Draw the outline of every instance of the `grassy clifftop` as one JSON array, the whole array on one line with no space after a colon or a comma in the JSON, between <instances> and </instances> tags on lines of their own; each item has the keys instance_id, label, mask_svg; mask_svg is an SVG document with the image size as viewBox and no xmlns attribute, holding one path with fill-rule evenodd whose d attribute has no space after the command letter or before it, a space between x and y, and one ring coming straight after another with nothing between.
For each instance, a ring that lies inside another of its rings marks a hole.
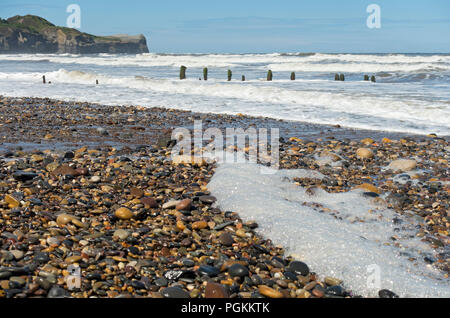
<instances>
[{"instance_id":1,"label":"grassy clifftop","mask_svg":"<svg viewBox=\"0 0 450 318\"><path fill-rule=\"evenodd\" d=\"M56 26L42 17L31 15L24 16L16 16L6 19L0 19L0 53L103 53L147 53L148 49L145 37L142 34L136 37L118 36L98 36L81 32L75 29L64 27Z\"/></svg>"}]
</instances>

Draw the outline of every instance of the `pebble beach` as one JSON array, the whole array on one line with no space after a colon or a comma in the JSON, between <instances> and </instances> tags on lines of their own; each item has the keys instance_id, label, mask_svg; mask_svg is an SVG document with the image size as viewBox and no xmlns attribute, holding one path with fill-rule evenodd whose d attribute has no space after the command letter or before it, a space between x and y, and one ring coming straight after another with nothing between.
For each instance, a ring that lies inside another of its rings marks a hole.
<instances>
[{"instance_id":1,"label":"pebble beach","mask_svg":"<svg viewBox=\"0 0 450 318\"><path fill-rule=\"evenodd\" d=\"M0 298L71 297L131 298L348 298L366 296L354 291L351 282L319 271L305 259L300 259L261 230L258 221L221 207L220 202L209 186L217 168L214 162L176 162L171 159L171 131L178 127L192 128L195 120L202 120L204 128L251 127L280 128L280 170L307 169L321 174L322 178L294 177L291 184L305 190L313 198L317 191L335 194L357 191L377 209L389 209L399 216L390 220L401 234L403 220L413 218L417 222L412 235L432 251L426 255L405 257L409 263L424 263L435 271L443 284L448 286L450 269L449 210L450 180L448 164L450 146L448 136L408 134L348 128L242 115L209 114L162 108L134 106L114 106L40 98L0 96ZM339 212L317 202L303 202L317 213L340 219ZM69 289L70 268L74 266L81 268L81 285ZM398 291L380 288L376 297L391 298L402 296ZM394 235L381 244L402 248L402 239Z\"/></svg>"}]
</instances>

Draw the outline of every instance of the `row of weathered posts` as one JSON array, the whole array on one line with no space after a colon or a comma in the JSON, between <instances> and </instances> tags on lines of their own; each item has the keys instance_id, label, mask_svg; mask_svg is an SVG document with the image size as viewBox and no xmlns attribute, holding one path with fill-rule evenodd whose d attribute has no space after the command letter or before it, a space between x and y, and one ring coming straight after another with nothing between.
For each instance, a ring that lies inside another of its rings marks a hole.
<instances>
[{"instance_id":1,"label":"row of weathered posts","mask_svg":"<svg viewBox=\"0 0 450 318\"><path fill-rule=\"evenodd\" d=\"M187 68L185 66L181 66L180 71L180 80L182 80L186 79L186 72ZM335 74L335 80L338 81L345 81L345 75L343 74ZM207 81L208 79L208 68L204 68L203 71L203 80ZM273 79L273 74L272 70L268 70L267 77L267 81L272 81ZM228 69L227 76L228 81L232 81L232 71ZM290 78L293 82L294 81L296 80L296 76L295 72L292 72ZM364 81L369 81L369 77L368 75L364 75ZM375 76L371 76L370 81L375 82L376 82L376 80ZM246 76L242 75L242 81L245 81L245 77Z\"/></svg>"},{"instance_id":2,"label":"row of weathered posts","mask_svg":"<svg viewBox=\"0 0 450 318\"><path fill-rule=\"evenodd\" d=\"M181 66L180 71L180 80L182 80L186 79L186 72L187 68L185 66ZM345 75L343 74L335 74L335 81L345 81ZM204 68L203 71L203 80L207 81L208 79L208 68ZM267 74L267 81L272 81L273 79L273 74L272 70L269 70ZM228 81L232 81L232 71L228 69L227 76ZM296 76L295 72L292 72L290 78L292 81L296 81ZM370 81L375 83L377 81L376 80L375 76L371 76ZM364 75L364 81L369 81L369 77L368 75ZM46 79L45 74L43 77L42 75L43 83L44 84L46 84ZM241 81L245 81L246 80L245 75L242 75ZM96 80L96 84L98 85L100 81ZM51 84L50 80L48 83Z\"/></svg>"},{"instance_id":3,"label":"row of weathered posts","mask_svg":"<svg viewBox=\"0 0 450 318\"><path fill-rule=\"evenodd\" d=\"M345 81L345 75L343 74L335 74L335 81ZM369 80L369 75L364 75L364 81L369 81L370 79L370 81L375 83L376 82L376 78L375 76L371 76Z\"/></svg>"}]
</instances>

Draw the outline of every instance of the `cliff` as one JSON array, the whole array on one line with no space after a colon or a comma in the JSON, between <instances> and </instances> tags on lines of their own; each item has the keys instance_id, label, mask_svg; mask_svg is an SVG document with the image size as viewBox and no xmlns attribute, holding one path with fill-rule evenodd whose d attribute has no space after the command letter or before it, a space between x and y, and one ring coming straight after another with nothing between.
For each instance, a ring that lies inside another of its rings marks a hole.
<instances>
[{"instance_id":1,"label":"cliff","mask_svg":"<svg viewBox=\"0 0 450 318\"><path fill-rule=\"evenodd\" d=\"M40 17L31 15L25 16L17 16L4 20L0 18L0 53L16 54L17 53L42 53L46 54L57 53L85 54L106 53L121 53L136 54L149 52L144 35L132 36L125 35L107 36L97 36L81 32L75 29L63 27L59 27Z\"/></svg>"}]
</instances>

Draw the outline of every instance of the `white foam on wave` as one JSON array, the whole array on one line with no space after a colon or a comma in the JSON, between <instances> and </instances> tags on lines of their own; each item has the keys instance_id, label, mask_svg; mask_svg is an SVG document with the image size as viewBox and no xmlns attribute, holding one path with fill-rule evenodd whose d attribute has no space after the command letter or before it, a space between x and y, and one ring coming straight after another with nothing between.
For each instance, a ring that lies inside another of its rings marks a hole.
<instances>
[{"instance_id":1,"label":"white foam on wave","mask_svg":"<svg viewBox=\"0 0 450 318\"><path fill-rule=\"evenodd\" d=\"M431 248L414 236L416 221L397 214L392 210L376 207L358 191L345 193L330 194L322 190L315 191L314 195L308 194L304 188L293 184L292 177L306 177L321 178L316 172L305 170L278 171L274 174L261 174L260 166L250 163L222 163L218 167L208 187L212 194L218 198L217 204L222 210L238 212L243 219L257 221L259 225L259 233L286 248L288 253L305 262L322 277L333 276L344 280L345 286L357 294L370 297L376 296L379 289L389 289L404 297L450 297L450 280L442 278L444 274L426 264L423 260L424 256L434 253ZM379 267L381 286L372 285L373 264ZM330 213L321 213L312 207L311 204L319 204L333 211L337 218ZM397 241L403 247L394 247L390 237L395 236L399 237ZM394 225L392 221L395 217L403 219L403 225ZM417 257L415 262L408 261L408 257ZM399 233L394 229L402 227Z\"/></svg>"},{"instance_id":2,"label":"white foam on wave","mask_svg":"<svg viewBox=\"0 0 450 318\"><path fill-rule=\"evenodd\" d=\"M450 135L449 126L450 109L445 102L433 101L423 108L423 100L414 98L381 95L373 93L360 94L358 85L363 85L370 91L370 83L354 83L354 89L343 91L333 82L323 83L324 89L318 88L321 83L316 84L313 89L310 81L296 81L295 85L286 81L268 83L262 80L254 80L243 83L238 81L230 82L212 79L207 82L195 80L156 79L132 76L111 76L73 70L61 69L57 71L45 73L47 80L52 81L53 86L45 88L47 94L60 89L56 84L64 83L68 85L79 84L91 87L97 78L101 82L100 90L95 92L96 101L104 103L115 101L127 91L127 104L141 104L145 106L165 106L169 104L168 99L172 96L183 95L182 101L172 103L170 107L186 109L186 103L194 111L238 114L237 113L326 124L338 124L349 127L407 132L427 134L433 132L443 135ZM0 78L5 87L11 81L41 83L42 73L6 73L2 72ZM92 94L79 88L73 88L65 98L85 99L89 101ZM134 97L152 94L153 99L148 103ZM388 85L394 84L377 84L377 90L382 91ZM211 99L216 99L219 106L223 103L223 107L212 107ZM38 97L44 91L41 85L38 90ZM33 89L29 84L25 84L27 90ZM17 84L13 83L14 89L18 89Z\"/></svg>"},{"instance_id":3,"label":"white foam on wave","mask_svg":"<svg viewBox=\"0 0 450 318\"><path fill-rule=\"evenodd\" d=\"M315 54L305 55L272 53L274 54L163 54L147 53L149 54L127 55L105 54L95 55L53 54L43 54L31 55L27 54L5 55L0 55L0 61L49 61L53 63L66 64L112 66L168 67L178 68L182 65L192 68L212 67L219 68L229 68L250 67L264 70L269 69L276 71L330 72L409 72L423 70L441 70L446 71L450 70L450 56L444 55L415 56L398 54L392 55L366 55L344 54Z\"/></svg>"}]
</instances>

